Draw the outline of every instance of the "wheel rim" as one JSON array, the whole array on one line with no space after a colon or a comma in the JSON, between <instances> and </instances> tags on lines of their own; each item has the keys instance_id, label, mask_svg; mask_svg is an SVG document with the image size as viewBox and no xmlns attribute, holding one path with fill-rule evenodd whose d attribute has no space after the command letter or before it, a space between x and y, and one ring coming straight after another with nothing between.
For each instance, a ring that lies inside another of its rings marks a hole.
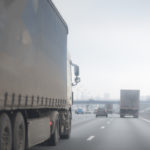
<instances>
[{"instance_id":1,"label":"wheel rim","mask_svg":"<svg viewBox=\"0 0 150 150\"><path fill-rule=\"evenodd\" d=\"M2 150L8 150L9 149L10 137L10 132L8 127L5 127L5 128L2 134Z\"/></svg>"}]
</instances>

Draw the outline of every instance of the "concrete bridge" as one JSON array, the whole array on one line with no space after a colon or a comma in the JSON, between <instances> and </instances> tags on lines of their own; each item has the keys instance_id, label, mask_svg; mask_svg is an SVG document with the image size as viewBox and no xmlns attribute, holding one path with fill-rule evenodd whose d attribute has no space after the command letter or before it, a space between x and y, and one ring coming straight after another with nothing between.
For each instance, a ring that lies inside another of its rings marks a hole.
<instances>
[{"instance_id":1,"label":"concrete bridge","mask_svg":"<svg viewBox=\"0 0 150 150\"><path fill-rule=\"evenodd\" d=\"M118 99L114 100L78 100L74 101L74 104L78 105L79 104L89 104L87 105L92 104L109 104L107 103L114 104L119 104L120 106L120 100L116 100ZM140 101L140 105L141 104L147 105L146 104L150 105L150 101Z\"/></svg>"},{"instance_id":2,"label":"concrete bridge","mask_svg":"<svg viewBox=\"0 0 150 150\"><path fill-rule=\"evenodd\" d=\"M120 101L118 100L78 100L74 101L74 104L77 104L75 105L80 104L109 104L107 103L114 104L120 104Z\"/></svg>"}]
</instances>

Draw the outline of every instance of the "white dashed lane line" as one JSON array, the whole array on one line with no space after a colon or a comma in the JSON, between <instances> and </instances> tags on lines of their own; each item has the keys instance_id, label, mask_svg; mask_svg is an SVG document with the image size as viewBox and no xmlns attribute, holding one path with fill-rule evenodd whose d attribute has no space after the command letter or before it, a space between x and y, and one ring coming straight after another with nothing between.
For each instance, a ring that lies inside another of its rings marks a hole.
<instances>
[{"instance_id":1,"label":"white dashed lane line","mask_svg":"<svg viewBox=\"0 0 150 150\"><path fill-rule=\"evenodd\" d=\"M104 129L105 129L105 126L102 126L99 128Z\"/></svg>"},{"instance_id":2,"label":"white dashed lane line","mask_svg":"<svg viewBox=\"0 0 150 150\"><path fill-rule=\"evenodd\" d=\"M87 138L87 141L90 141L94 139L96 137L94 136L89 136L91 137Z\"/></svg>"},{"instance_id":3,"label":"white dashed lane line","mask_svg":"<svg viewBox=\"0 0 150 150\"><path fill-rule=\"evenodd\" d=\"M140 119L146 122L150 123L150 120L143 118Z\"/></svg>"}]
</instances>

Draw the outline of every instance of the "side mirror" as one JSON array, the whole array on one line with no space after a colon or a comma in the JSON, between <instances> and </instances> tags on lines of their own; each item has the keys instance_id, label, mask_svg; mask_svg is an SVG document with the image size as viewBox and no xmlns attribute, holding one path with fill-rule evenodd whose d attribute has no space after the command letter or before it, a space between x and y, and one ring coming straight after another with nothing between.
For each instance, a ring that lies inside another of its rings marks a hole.
<instances>
[{"instance_id":1,"label":"side mirror","mask_svg":"<svg viewBox=\"0 0 150 150\"><path fill-rule=\"evenodd\" d=\"M78 76L77 78L76 76L75 81L76 84L80 82L80 78Z\"/></svg>"},{"instance_id":2,"label":"side mirror","mask_svg":"<svg viewBox=\"0 0 150 150\"><path fill-rule=\"evenodd\" d=\"M77 78L79 75L79 66L75 65L77 66L74 66L74 73Z\"/></svg>"},{"instance_id":3,"label":"side mirror","mask_svg":"<svg viewBox=\"0 0 150 150\"><path fill-rule=\"evenodd\" d=\"M75 83L72 83L72 87L73 86L77 85L80 81L79 72L79 66L71 62L71 64L74 68L75 81L74 79Z\"/></svg>"}]
</instances>

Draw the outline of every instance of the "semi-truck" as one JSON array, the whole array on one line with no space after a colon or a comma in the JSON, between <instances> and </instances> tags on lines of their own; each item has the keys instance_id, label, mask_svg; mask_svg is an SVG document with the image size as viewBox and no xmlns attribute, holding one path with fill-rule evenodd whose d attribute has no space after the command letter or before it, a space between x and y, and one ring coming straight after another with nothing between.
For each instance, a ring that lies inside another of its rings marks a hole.
<instances>
[{"instance_id":1,"label":"semi-truck","mask_svg":"<svg viewBox=\"0 0 150 150\"><path fill-rule=\"evenodd\" d=\"M72 113L71 107L73 102L73 97L72 86L76 85L80 81L79 72L79 67L71 61L70 56L67 50L67 44L68 26L51 0L1 0L0 3L0 150L25 150L43 142L52 145L56 145L60 138L70 138ZM74 70L74 76L71 72L73 66Z\"/></svg>"},{"instance_id":2,"label":"semi-truck","mask_svg":"<svg viewBox=\"0 0 150 150\"><path fill-rule=\"evenodd\" d=\"M140 90L129 90L123 89L125 90L121 90L120 93L120 117L122 118L126 116L126 115L130 115L136 118L138 118L139 114L139 106L140 94Z\"/></svg>"}]
</instances>

